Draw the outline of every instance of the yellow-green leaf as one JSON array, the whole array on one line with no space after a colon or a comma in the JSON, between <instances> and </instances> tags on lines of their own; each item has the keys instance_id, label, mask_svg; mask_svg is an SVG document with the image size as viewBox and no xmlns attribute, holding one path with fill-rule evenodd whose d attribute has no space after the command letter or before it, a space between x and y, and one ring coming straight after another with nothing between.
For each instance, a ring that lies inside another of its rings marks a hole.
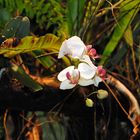
<instances>
[{"instance_id":1,"label":"yellow-green leaf","mask_svg":"<svg viewBox=\"0 0 140 140\"><path fill-rule=\"evenodd\" d=\"M47 35L39 37L31 36L27 36L22 39L21 40L17 46L16 47L10 46L2 48L2 47L1 45L0 54L2 54L6 57L10 57L9 58L14 56L18 54L24 53L28 53L36 50L44 50L48 52L58 52L63 40L65 39L54 36L56 35L51 34L47 34Z\"/></svg>"},{"instance_id":2,"label":"yellow-green leaf","mask_svg":"<svg viewBox=\"0 0 140 140\"><path fill-rule=\"evenodd\" d=\"M131 26L129 26L125 32L124 35L125 40L127 44L131 47L133 46L133 36Z\"/></svg>"}]
</instances>

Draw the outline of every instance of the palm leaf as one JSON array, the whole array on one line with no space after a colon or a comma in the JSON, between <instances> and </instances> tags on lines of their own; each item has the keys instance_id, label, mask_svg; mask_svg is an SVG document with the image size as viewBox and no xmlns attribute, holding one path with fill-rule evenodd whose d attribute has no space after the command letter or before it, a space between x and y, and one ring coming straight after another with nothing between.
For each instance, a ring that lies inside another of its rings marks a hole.
<instances>
[{"instance_id":1,"label":"palm leaf","mask_svg":"<svg viewBox=\"0 0 140 140\"><path fill-rule=\"evenodd\" d=\"M5 55L3 56L6 57L10 58L15 56L16 55L24 53L28 53L38 50L44 50L49 52L53 52L57 53L58 52L63 40L62 38L59 38L54 35L50 34L47 34L47 35L39 37L31 36L27 36L22 39L21 40L19 44L14 48L11 46L10 45L7 49L7 46L1 47L0 52L1 55Z\"/></svg>"}]
</instances>

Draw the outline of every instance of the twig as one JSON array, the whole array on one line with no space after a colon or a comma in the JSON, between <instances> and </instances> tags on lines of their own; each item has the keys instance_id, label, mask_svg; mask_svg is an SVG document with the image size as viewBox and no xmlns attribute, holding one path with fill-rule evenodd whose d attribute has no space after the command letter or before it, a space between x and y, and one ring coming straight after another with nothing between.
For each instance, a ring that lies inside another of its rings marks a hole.
<instances>
[{"instance_id":1,"label":"twig","mask_svg":"<svg viewBox=\"0 0 140 140\"><path fill-rule=\"evenodd\" d=\"M134 69L135 75L136 76L135 80L138 80L139 78L138 71L137 70L136 61L135 54L133 46L129 47L131 48L132 56L132 61Z\"/></svg>"},{"instance_id":2,"label":"twig","mask_svg":"<svg viewBox=\"0 0 140 140\"><path fill-rule=\"evenodd\" d=\"M58 54L58 52L49 52L51 53L46 53L39 55L38 55L34 58L38 58L51 55L56 54Z\"/></svg>"},{"instance_id":3,"label":"twig","mask_svg":"<svg viewBox=\"0 0 140 140\"><path fill-rule=\"evenodd\" d=\"M123 1L124 1L126 0L121 0L119 1L113 5L111 6L113 7L104 8L104 10L97 14L96 13L96 18L99 17L103 16L105 14L110 10L117 8Z\"/></svg>"},{"instance_id":4,"label":"twig","mask_svg":"<svg viewBox=\"0 0 140 140\"><path fill-rule=\"evenodd\" d=\"M8 111L7 108L4 114L4 119L3 124L4 122L4 127L6 134L7 140L10 140L9 135L8 129L7 128L6 123Z\"/></svg>"},{"instance_id":5,"label":"twig","mask_svg":"<svg viewBox=\"0 0 140 140\"><path fill-rule=\"evenodd\" d=\"M115 99L123 111L128 117L129 115L120 102L117 97L108 85L104 80L103 82L106 86Z\"/></svg>"}]
</instances>

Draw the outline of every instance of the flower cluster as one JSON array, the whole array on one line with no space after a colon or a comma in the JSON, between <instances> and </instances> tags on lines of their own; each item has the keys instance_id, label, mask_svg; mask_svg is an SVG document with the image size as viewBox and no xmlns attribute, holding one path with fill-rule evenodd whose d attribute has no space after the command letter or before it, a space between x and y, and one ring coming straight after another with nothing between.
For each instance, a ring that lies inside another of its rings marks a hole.
<instances>
[{"instance_id":1,"label":"flower cluster","mask_svg":"<svg viewBox=\"0 0 140 140\"><path fill-rule=\"evenodd\" d=\"M71 89L75 87L76 85L85 86L92 85L92 84L97 87L101 81L105 80L106 71L101 67L103 66L95 66L93 62L95 59L100 57L94 48L92 48L92 45L88 45L86 46L80 38L76 36L74 36L63 42L58 55L58 58L63 58L61 57L67 56L71 57L73 59L78 59L78 63L79 62L77 66L73 65L66 68L59 73L57 78L60 82L61 80L60 89L64 90L67 89Z\"/></svg>"}]
</instances>

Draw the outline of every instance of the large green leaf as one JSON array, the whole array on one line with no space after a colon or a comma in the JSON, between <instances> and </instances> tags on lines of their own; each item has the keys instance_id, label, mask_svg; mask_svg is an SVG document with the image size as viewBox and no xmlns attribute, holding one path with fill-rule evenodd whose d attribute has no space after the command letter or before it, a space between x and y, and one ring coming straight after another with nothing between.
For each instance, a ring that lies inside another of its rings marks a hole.
<instances>
[{"instance_id":1,"label":"large green leaf","mask_svg":"<svg viewBox=\"0 0 140 140\"><path fill-rule=\"evenodd\" d=\"M29 77L21 67L14 64L13 64L11 68L13 72L13 73L15 76L24 86L28 87L34 91L35 91L35 92L43 89L42 86Z\"/></svg>"},{"instance_id":2,"label":"large green leaf","mask_svg":"<svg viewBox=\"0 0 140 140\"><path fill-rule=\"evenodd\" d=\"M30 22L28 18L26 17L25 17L18 16L14 18L9 21L6 25L2 33L2 35L6 37L7 38L15 37L20 38L22 38L28 35L29 35L30 31Z\"/></svg>"},{"instance_id":3,"label":"large green leaf","mask_svg":"<svg viewBox=\"0 0 140 140\"><path fill-rule=\"evenodd\" d=\"M48 52L51 52L58 53L58 52L63 40L64 40L63 38L59 38L54 35L50 34L47 34L47 35L39 37L31 36L24 37L22 40L21 38L21 40L17 46L13 48L14 47L10 46L7 49L7 46L2 47L0 50L0 54L4 55L5 57L9 57L9 58L14 56L18 54L24 53L28 53L36 50L44 50Z\"/></svg>"},{"instance_id":4,"label":"large green leaf","mask_svg":"<svg viewBox=\"0 0 140 140\"><path fill-rule=\"evenodd\" d=\"M120 13L118 22L115 28L111 38L107 45L106 46L103 52L103 57L100 62L100 64L104 64L109 57L110 57L112 53L115 49L117 46L119 42L123 36L127 28L130 25L136 14L139 11L140 7L140 1L138 0L133 0L135 1L130 0L126 0L122 2L120 6Z\"/></svg>"}]
</instances>

